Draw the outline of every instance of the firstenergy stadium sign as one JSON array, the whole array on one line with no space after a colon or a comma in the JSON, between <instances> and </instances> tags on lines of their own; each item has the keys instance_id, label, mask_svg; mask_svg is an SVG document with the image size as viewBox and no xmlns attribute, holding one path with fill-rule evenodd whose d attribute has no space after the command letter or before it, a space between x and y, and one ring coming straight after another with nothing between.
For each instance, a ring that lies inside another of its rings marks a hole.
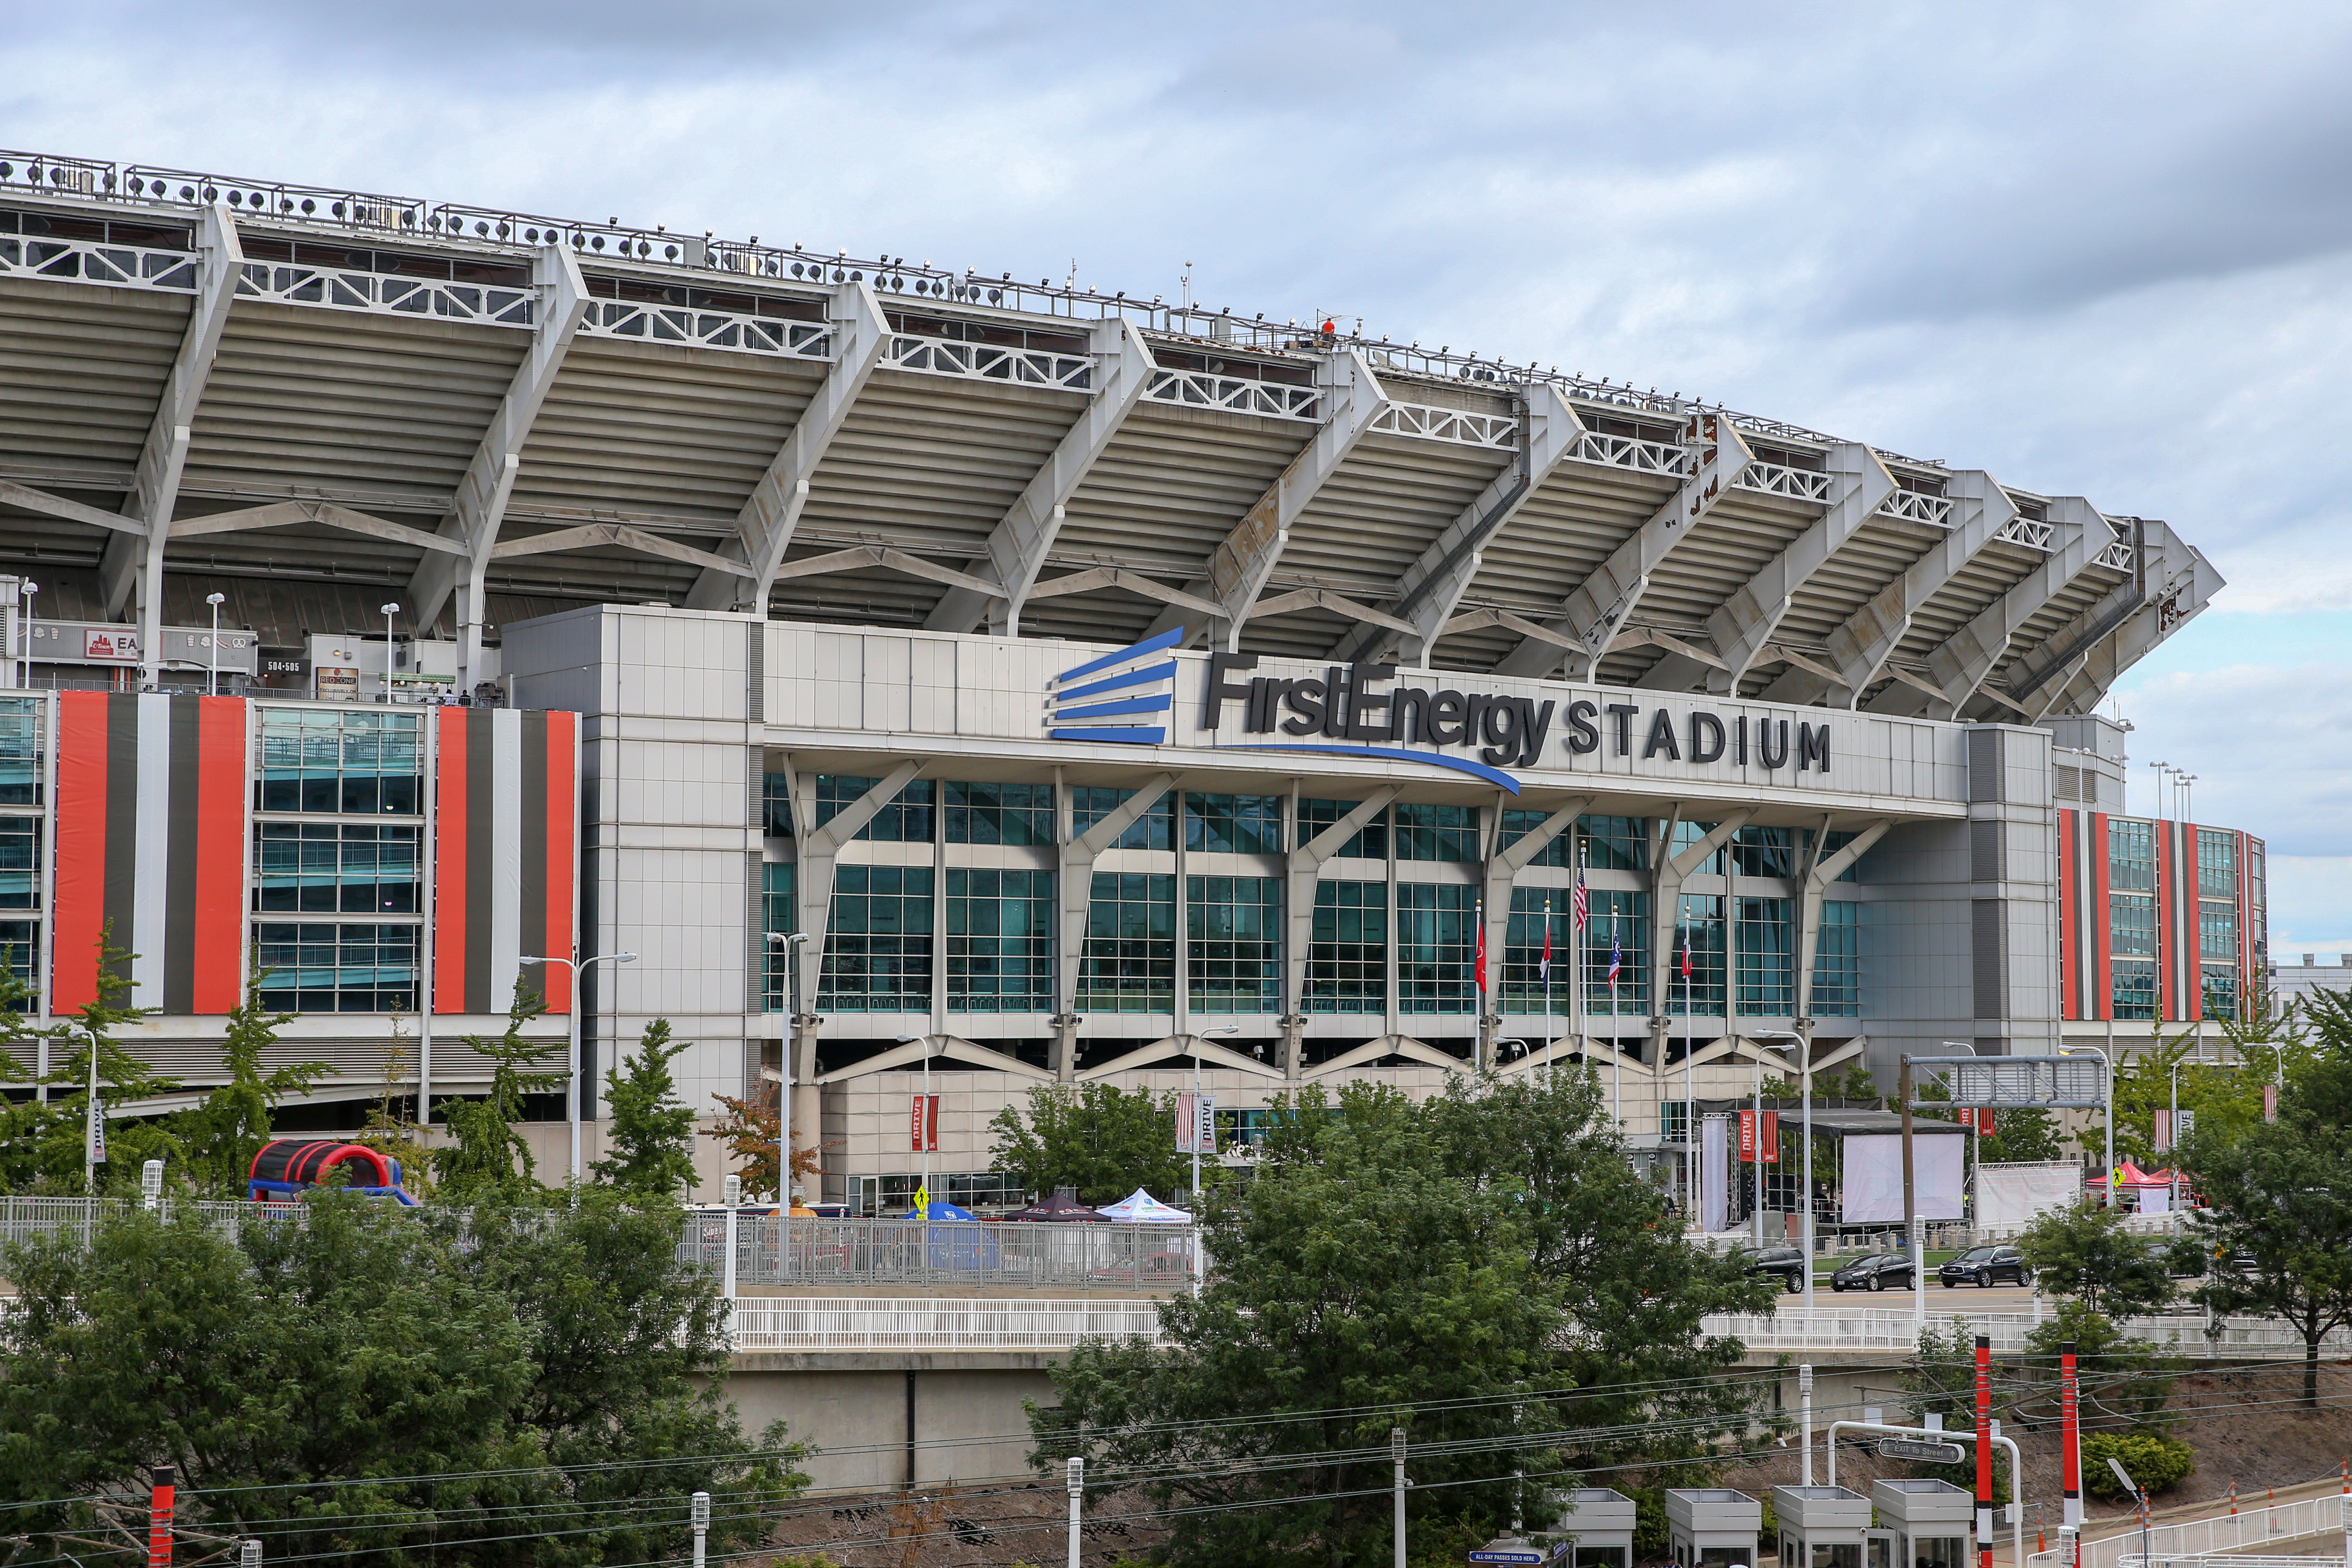
<instances>
[{"instance_id":1,"label":"firstenergy stadium sign","mask_svg":"<svg viewBox=\"0 0 2352 1568\"><path fill-rule=\"evenodd\" d=\"M1396 666L1365 663L1327 665L1319 675L1261 676L1256 657L1219 651L1206 660L1198 723L1213 737L1227 722L1229 707L1238 709L1238 731L1266 741L1215 742L1221 749L1304 752L1419 763L1474 774L1516 793L1518 782L1507 770L1545 766L1547 747L1557 745L1571 759L1598 753L1650 763L1682 763L1829 773L1832 764L1830 725L1776 714L1643 704L1630 689L1581 697L1468 690L1449 686L1395 682ZM1046 699L1046 726L1052 738L1157 746L1169 741L1176 707L1181 628L1086 662L1055 677Z\"/></svg>"}]
</instances>

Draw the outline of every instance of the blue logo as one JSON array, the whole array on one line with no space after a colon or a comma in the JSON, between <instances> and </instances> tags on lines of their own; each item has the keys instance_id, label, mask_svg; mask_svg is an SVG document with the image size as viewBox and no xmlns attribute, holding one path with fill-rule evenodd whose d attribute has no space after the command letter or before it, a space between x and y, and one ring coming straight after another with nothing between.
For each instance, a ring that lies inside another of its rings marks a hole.
<instances>
[{"instance_id":1,"label":"blue logo","mask_svg":"<svg viewBox=\"0 0 2352 1568\"><path fill-rule=\"evenodd\" d=\"M1046 721L1050 738L1139 744L1161 744L1168 740L1167 717L1172 710L1176 661L1171 658L1154 663L1143 662L1179 645L1186 633L1181 627L1100 657L1054 677L1046 700Z\"/></svg>"}]
</instances>

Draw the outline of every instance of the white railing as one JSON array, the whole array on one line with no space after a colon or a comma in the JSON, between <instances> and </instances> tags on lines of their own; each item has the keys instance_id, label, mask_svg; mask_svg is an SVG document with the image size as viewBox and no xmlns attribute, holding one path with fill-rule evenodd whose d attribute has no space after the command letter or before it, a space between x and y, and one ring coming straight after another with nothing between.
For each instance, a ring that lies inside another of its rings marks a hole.
<instances>
[{"instance_id":1,"label":"white railing","mask_svg":"<svg viewBox=\"0 0 2352 1568\"><path fill-rule=\"evenodd\" d=\"M1188 1287L1192 1275L1193 1230L1187 1225L999 1222L897 1219L791 1219L781 1240L774 1216L738 1215L735 1221L735 1279L740 1284L788 1285L818 1289L894 1285L969 1289L1001 1288L1070 1291L1166 1292ZM727 1223L724 1212L704 1209L688 1217L677 1257L718 1278L725 1275Z\"/></svg>"},{"instance_id":2,"label":"white railing","mask_svg":"<svg viewBox=\"0 0 2352 1568\"><path fill-rule=\"evenodd\" d=\"M1320 396L1315 388L1165 368L1157 370L1145 395L1150 399L1191 406L1307 421L1319 418Z\"/></svg>"},{"instance_id":3,"label":"white railing","mask_svg":"<svg viewBox=\"0 0 2352 1568\"><path fill-rule=\"evenodd\" d=\"M1517 444L1518 423L1516 416L1402 403L1390 403L1384 406L1370 426L1373 431L1497 450L1512 450Z\"/></svg>"},{"instance_id":4,"label":"white railing","mask_svg":"<svg viewBox=\"0 0 2352 1568\"><path fill-rule=\"evenodd\" d=\"M1003 1352L1068 1350L1083 1338L1160 1341L1159 1304L1150 1300L738 1297L734 1300L732 1345L739 1352L781 1351L951 1350Z\"/></svg>"},{"instance_id":5,"label":"white railing","mask_svg":"<svg viewBox=\"0 0 2352 1568\"><path fill-rule=\"evenodd\" d=\"M0 234L0 274L80 280L120 287L192 292L198 285L198 262L189 252L116 245L100 241Z\"/></svg>"},{"instance_id":6,"label":"white railing","mask_svg":"<svg viewBox=\"0 0 2352 1568\"><path fill-rule=\"evenodd\" d=\"M2120 573L2131 573L2136 567L2136 554L2132 542L2128 538L2118 538L2098 554L2095 563Z\"/></svg>"},{"instance_id":7,"label":"white railing","mask_svg":"<svg viewBox=\"0 0 2352 1568\"><path fill-rule=\"evenodd\" d=\"M1839 1352L1910 1353L1916 1350L1919 1321L1910 1311L1886 1304L1907 1297L1907 1291L1880 1296L1875 1306L1803 1311L1801 1306L1766 1314L1717 1314L1704 1320L1706 1333L1740 1339L1750 1352ZM2272 1319L2231 1317L2210 1321L2201 1314L2189 1313L2127 1319L2119 1326L2126 1337L2195 1359L2291 1360L2304 1355L2303 1339L2287 1324ZM1927 1312L1925 1324L1940 1334L1963 1325L1969 1333L1987 1335L1996 1353L2021 1353L2040 1319L2034 1312L1947 1311ZM2322 1354L2332 1358L2352 1353L2352 1331L2336 1331L2323 1341Z\"/></svg>"},{"instance_id":8,"label":"white railing","mask_svg":"<svg viewBox=\"0 0 2352 1568\"><path fill-rule=\"evenodd\" d=\"M580 331L590 335L635 341L669 342L709 348L824 361L833 357L833 331L828 324L625 300L592 300Z\"/></svg>"},{"instance_id":9,"label":"white railing","mask_svg":"<svg viewBox=\"0 0 2352 1568\"><path fill-rule=\"evenodd\" d=\"M1826 504L1832 493L1832 476L1825 472L1761 462L1750 462L1738 476L1734 487L1788 499Z\"/></svg>"},{"instance_id":10,"label":"white railing","mask_svg":"<svg viewBox=\"0 0 2352 1568\"><path fill-rule=\"evenodd\" d=\"M1089 356L954 340L894 334L888 339L881 362L889 368L950 377L1083 391L1090 389L1093 362Z\"/></svg>"},{"instance_id":11,"label":"white railing","mask_svg":"<svg viewBox=\"0 0 2352 1568\"><path fill-rule=\"evenodd\" d=\"M1952 502L1949 497L1925 494L1897 488L1878 507L1876 514L1935 528L1948 529Z\"/></svg>"},{"instance_id":12,"label":"white railing","mask_svg":"<svg viewBox=\"0 0 2352 1568\"><path fill-rule=\"evenodd\" d=\"M480 285L307 265L248 262L243 267L236 291L237 296L380 314L430 317L527 329L532 325L534 293L529 287Z\"/></svg>"},{"instance_id":13,"label":"white railing","mask_svg":"<svg viewBox=\"0 0 2352 1568\"><path fill-rule=\"evenodd\" d=\"M2179 1560L2228 1552L2227 1563L2268 1564L2268 1558L2234 1555L2242 1549L2321 1535L2341 1535L2344 1526L2343 1498L2333 1495L2197 1521L2152 1524L2145 1541L2137 1528L2080 1543L2082 1568L2125 1568L2146 1558ZM2059 1552L2053 1550L2028 1554L2027 1568L2062 1568ZM2321 1568L2323 1557L2295 1555L2284 1560L2305 1568Z\"/></svg>"},{"instance_id":14,"label":"white railing","mask_svg":"<svg viewBox=\"0 0 2352 1568\"><path fill-rule=\"evenodd\" d=\"M2055 524L2019 516L2005 523L1995 535L1996 540L2045 552L2053 550L2055 534Z\"/></svg>"},{"instance_id":15,"label":"white railing","mask_svg":"<svg viewBox=\"0 0 2352 1568\"><path fill-rule=\"evenodd\" d=\"M1679 477L1686 471L1687 453L1678 445L1589 431L1580 437L1570 455L1573 460L1668 477Z\"/></svg>"}]
</instances>

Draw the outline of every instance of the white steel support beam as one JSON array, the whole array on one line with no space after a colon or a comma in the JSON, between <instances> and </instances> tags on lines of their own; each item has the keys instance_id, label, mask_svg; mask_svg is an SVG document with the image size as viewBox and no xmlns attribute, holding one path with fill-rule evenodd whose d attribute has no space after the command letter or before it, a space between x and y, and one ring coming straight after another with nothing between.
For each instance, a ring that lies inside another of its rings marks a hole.
<instances>
[{"instance_id":1,"label":"white steel support beam","mask_svg":"<svg viewBox=\"0 0 2352 1568\"><path fill-rule=\"evenodd\" d=\"M1823 900L1827 888L1881 838L1891 826L1890 819L1879 818L1862 829L1853 840L1833 853L1827 850L1826 842L1833 818L1825 815L1816 828L1802 886L1795 976L1795 1016L1801 1019L1811 1017L1814 970Z\"/></svg>"},{"instance_id":2,"label":"white steel support beam","mask_svg":"<svg viewBox=\"0 0 2352 1568\"><path fill-rule=\"evenodd\" d=\"M1952 473L1944 492L1951 502L1949 532L1904 573L1853 614L1827 640L1827 652L1840 677L1834 685L1811 671L1790 668L1764 689L1764 700L1803 704L1827 698L1832 706L1853 707L1879 676L1907 634L1916 613L1951 581L2016 514L2014 504L1990 474L1979 469Z\"/></svg>"},{"instance_id":3,"label":"white steel support beam","mask_svg":"<svg viewBox=\"0 0 2352 1568\"><path fill-rule=\"evenodd\" d=\"M706 568L684 600L686 607L710 610L746 609L765 618L771 592L808 499L811 480L888 345L887 323L870 284L862 280L835 288L829 309L835 337L834 364L738 515L735 536L722 552L744 562L751 570L742 574Z\"/></svg>"},{"instance_id":4,"label":"white steel support beam","mask_svg":"<svg viewBox=\"0 0 2352 1568\"><path fill-rule=\"evenodd\" d=\"M814 1013L829 932L829 917L839 851L923 771L920 760L903 763L823 825L815 824L815 776L800 774L795 760L787 756L796 851L794 900L799 931L808 933L813 940L797 945L803 1002Z\"/></svg>"},{"instance_id":5,"label":"white steel support beam","mask_svg":"<svg viewBox=\"0 0 2352 1568\"><path fill-rule=\"evenodd\" d=\"M1330 411L1312 439L1212 554L1206 577L1188 584L1187 592L1213 600L1223 610L1213 627L1188 627L1187 642L1208 631L1229 650L1237 649L1243 624L1282 556L1289 531L1322 487L1335 474L1389 401L1363 353L1350 349L1322 360L1318 375ZM1145 636L1156 636L1184 623L1182 613L1173 607L1157 617Z\"/></svg>"},{"instance_id":6,"label":"white steel support beam","mask_svg":"<svg viewBox=\"0 0 2352 1568\"><path fill-rule=\"evenodd\" d=\"M1022 494L992 531L974 574L1002 586L1001 595L965 587L950 587L926 619L926 629L969 632L984 613L992 635L1017 636L1021 610L1063 524L1066 506L1150 384L1156 363L1140 331L1123 317L1113 317L1092 328L1090 349L1094 356L1093 397Z\"/></svg>"},{"instance_id":7,"label":"white steel support beam","mask_svg":"<svg viewBox=\"0 0 2352 1568\"><path fill-rule=\"evenodd\" d=\"M485 580L528 437L588 307L588 296L578 264L569 247L551 244L539 248L533 257L534 321L530 347L519 366L456 492L452 511L438 531L464 544L462 565L439 553L428 554L414 572L405 597L413 626L422 635L455 595L458 621L459 692L471 693L481 668Z\"/></svg>"},{"instance_id":8,"label":"white steel support beam","mask_svg":"<svg viewBox=\"0 0 2352 1568\"><path fill-rule=\"evenodd\" d=\"M1890 686L1868 704L1873 712L1913 713L1941 707L1934 717L1957 719L2008 651L2018 630L2114 542L2116 536L2107 520L2081 498L2057 498L2048 502L2050 518L2066 535L2049 553L2040 566L1932 651L1927 658L1927 678L1940 692L1940 703L1906 685Z\"/></svg>"},{"instance_id":9,"label":"white steel support beam","mask_svg":"<svg viewBox=\"0 0 2352 1568\"><path fill-rule=\"evenodd\" d=\"M1303 1035L1306 1020L1305 994L1312 942L1316 899L1322 867L1402 793L1402 785L1382 785L1372 790L1354 808L1310 839L1297 844L1286 856L1282 957L1286 1012L1283 1018L1282 1065L1284 1079L1295 1080L1304 1077Z\"/></svg>"},{"instance_id":10,"label":"white steel support beam","mask_svg":"<svg viewBox=\"0 0 2352 1568\"><path fill-rule=\"evenodd\" d=\"M537 554L609 545L698 567L748 576L749 567L721 556L623 523L597 522L503 541L491 547L490 559L499 561Z\"/></svg>"},{"instance_id":11,"label":"white steel support beam","mask_svg":"<svg viewBox=\"0 0 2352 1568\"><path fill-rule=\"evenodd\" d=\"M1522 440L1517 460L1485 488L1402 575L1388 612L1411 623L1413 629L1397 648L1397 661L1410 667L1423 666L1480 569L1484 549L1506 529L1529 498L1582 438L1586 428L1574 409L1549 382L1536 382L1528 388ZM1350 660L1367 658L1386 640L1376 631L1359 631L1347 637L1333 657Z\"/></svg>"},{"instance_id":12,"label":"white steel support beam","mask_svg":"<svg viewBox=\"0 0 2352 1568\"><path fill-rule=\"evenodd\" d=\"M1070 836L1060 847L1056 886L1059 927L1055 965L1055 1037L1052 1058L1056 1077L1063 1082L1076 1079L1076 1002L1089 915L1092 869L1097 858L1138 820L1181 781L1176 773L1163 773L1143 782L1134 794L1082 833Z\"/></svg>"},{"instance_id":13,"label":"white steel support beam","mask_svg":"<svg viewBox=\"0 0 2352 1568\"><path fill-rule=\"evenodd\" d=\"M1494 851L1481 868L1482 885L1481 910L1490 972L1496 978L1486 993L1490 1012L1479 1019L1479 1059L1482 1064L1492 1066L1499 1019L1499 978L1506 953L1513 892L1518 874L1562 832L1568 830L1591 803L1591 796L1574 797L1552 810L1540 824L1508 845ZM1493 842L1500 843L1503 805L1494 806ZM1571 938L1571 971L1575 968Z\"/></svg>"},{"instance_id":14,"label":"white steel support beam","mask_svg":"<svg viewBox=\"0 0 2352 1568\"><path fill-rule=\"evenodd\" d=\"M13 481L0 479L0 503L143 539L147 533L144 523L118 512L111 512Z\"/></svg>"},{"instance_id":15,"label":"white steel support beam","mask_svg":"<svg viewBox=\"0 0 2352 1568\"><path fill-rule=\"evenodd\" d=\"M2065 672L2054 676L2028 696L2038 715L2085 713L2095 707L2117 678L2191 618L2203 612L2225 582L2202 555L2158 521L2143 522L2141 569L2147 583L2146 598L2121 625L2095 642Z\"/></svg>"},{"instance_id":16,"label":"white steel support beam","mask_svg":"<svg viewBox=\"0 0 2352 1568\"><path fill-rule=\"evenodd\" d=\"M1830 500L1822 516L1758 572L1709 616L1706 627L1723 666L1711 671L1672 656L1661 660L1637 683L1645 688L1685 689L1703 679L1707 690L1719 695L1736 692L1741 679L1761 658L1799 590L1853 537L1867 519L1896 488L1894 478L1874 450L1863 443L1840 443L1827 455L1826 468L1832 477Z\"/></svg>"},{"instance_id":17,"label":"white steel support beam","mask_svg":"<svg viewBox=\"0 0 2352 1568\"><path fill-rule=\"evenodd\" d=\"M100 583L106 612L112 616L135 598L134 620L140 628L141 680L152 686L159 676L162 644L162 584L165 546L191 441L192 428L233 303L244 264L236 224L225 208L215 205L202 213L194 234L200 258L198 291L121 511L138 528L109 535L101 560Z\"/></svg>"},{"instance_id":18,"label":"white steel support beam","mask_svg":"<svg viewBox=\"0 0 2352 1568\"><path fill-rule=\"evenodd\" d=\"M1754 806L1734 808L1701 839L1677 854L1673 852L1674 830L1683 813L1680 807L1661 826L1652 847L1653 865L1651 973L1652 1030L1656 1048L1653 1060L1662 1071L1664 1066L1664 1043L1670 1024L1670 973L1677 963L1674 947L1682 887L1714 853L1724 848L1757 812Z\"/></svg>"},{"instance_id":19,"label":"white steel support beam","mask_svg":"<svg viewBox=\"0 0 2352 1568\"><path fill-rule=\"evenodd\" d=\"M431 552L462 557L466 547L456 540L322 500L302 499L198 517L174 520L170 526L169 538L178 539L285 526L307 521L403 543Z\"/></svg>"},{"instance_id":20,"label":"white steel support beam","mask_svg":"<svg viewBox=\"0 0 2352 1568\"><path fill-rule=\"evenodd\" d=\"M1547 628L1576 637L1584 647L1586 666L1586 676L1610 649L1646 591L1653 573L1694 531L1751 461L1751 452L1728 418L1700 411L1686 417L1683 439L1694 457L1692 471L1668 500L1564 600L1560 613L1544 621ZM1543 679L1560 669L1564 656L1558 645L1528 637L1495 667L1495 674Z\"/></svg>"}]
</instances>

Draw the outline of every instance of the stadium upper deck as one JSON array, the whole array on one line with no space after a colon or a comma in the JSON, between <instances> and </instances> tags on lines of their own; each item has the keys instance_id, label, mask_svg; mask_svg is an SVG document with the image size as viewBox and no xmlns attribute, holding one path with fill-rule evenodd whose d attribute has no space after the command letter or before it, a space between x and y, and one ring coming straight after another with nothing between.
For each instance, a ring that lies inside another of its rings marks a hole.
<instances>
[{"instance_id":1,"label":"stadium upper deck","mask_svg":"<svg viewBox=\"0 0 2352 1568\"><path fill-rule=\"evenodd\" d=\"M2117 674L2206 605L2221 580L2168 525L1693 401L1476 355L1040 282L404 198L46 156L0 153L0 552L41 572L44 615L135 620L152 681L166 622L201 619L200 595L220 588L263 641L364 628L388 593L409 629L457 637L469 690L501 622L593 600L753 607L790 618L1116 641L1185 622L1242 649L1579 679L1954 718L2028 720L2088 710Z\"/></svg>"}]
</instances>

